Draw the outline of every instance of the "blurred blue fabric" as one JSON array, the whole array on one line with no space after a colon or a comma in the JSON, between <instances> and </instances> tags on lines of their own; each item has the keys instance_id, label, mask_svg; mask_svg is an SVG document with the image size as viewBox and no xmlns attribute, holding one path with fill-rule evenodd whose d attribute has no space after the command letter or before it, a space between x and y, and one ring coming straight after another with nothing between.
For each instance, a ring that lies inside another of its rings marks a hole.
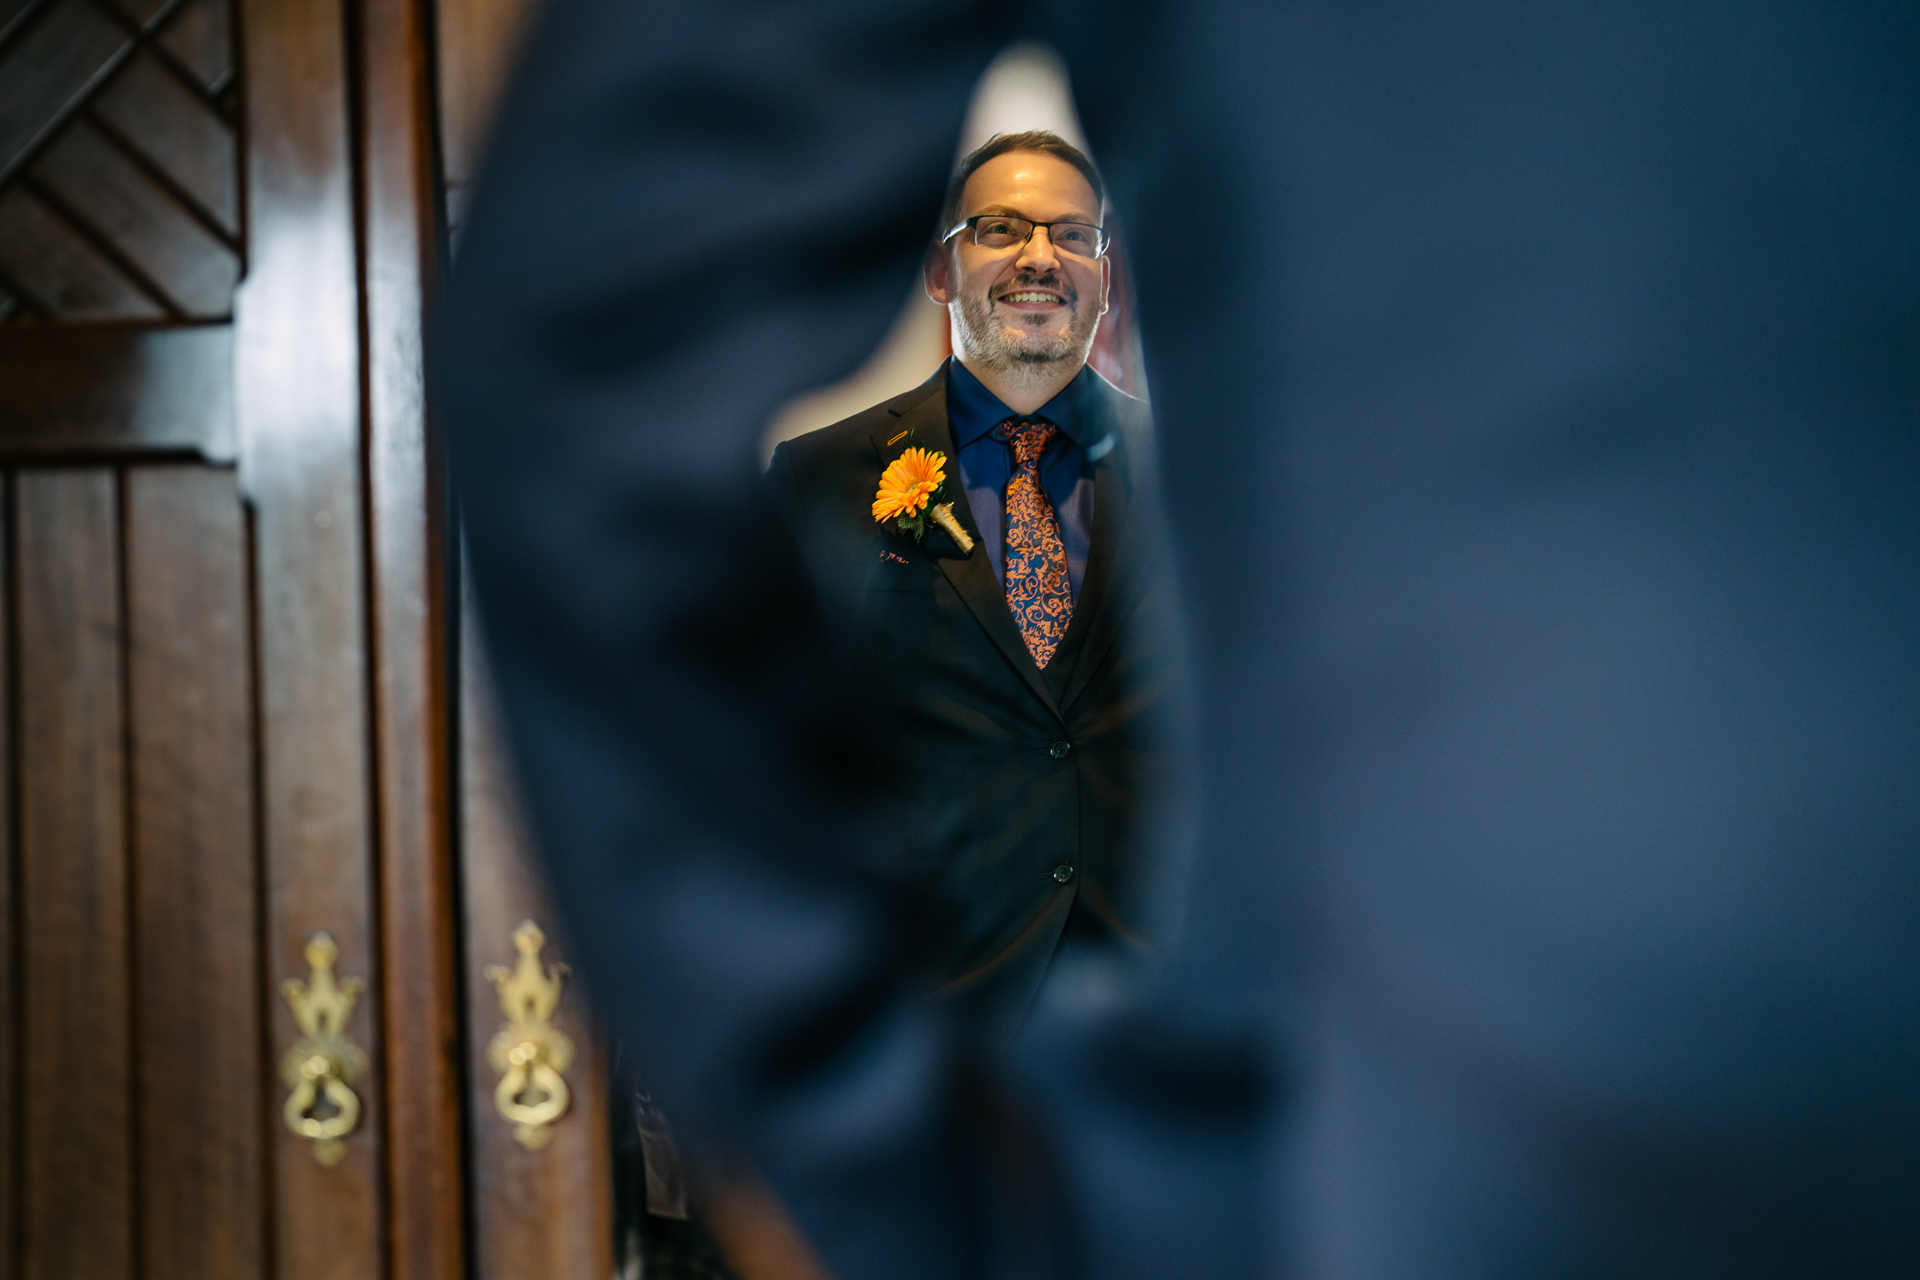
<instances>
[{"instance_id":1,"label":"blurred blue fabric","mask_svg":"<svg viewBox=\"0 0 1920 1280\"><path fill-rule=\"evenodd\" d=\"M989 8L945 0L819 0L803 5L549 0L520 67L440 318L436 379L494 663L536 823L601 1003L638 1044L657 1096L757 1157L844 1280L994 1276L1355 1278L1913 1276L1920 1260L1920 6L1678 0L1585 3L1057 3ZM916 907L877 857L876 804L855 771L863 690L839 660L796 558L759 507L757 437L785 398L851 371L880 338L928 241L970 86L996 50L1024 35L1060 48L1129 244L1155 401L1194 684L1196 836L1163 895L1184 913L1184 944L1160 973L1064 972L1012 1065L986 1061L940 1010L915 1000Z\"/></svg>"}]
</instances>

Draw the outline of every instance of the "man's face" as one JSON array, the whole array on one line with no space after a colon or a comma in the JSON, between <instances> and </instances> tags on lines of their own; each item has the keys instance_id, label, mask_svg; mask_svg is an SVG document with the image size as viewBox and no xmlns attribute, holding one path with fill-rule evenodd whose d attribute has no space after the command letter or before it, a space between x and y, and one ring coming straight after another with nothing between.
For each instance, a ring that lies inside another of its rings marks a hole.
<instances>
[{"instance_id":1,"label":"man's face","mask_svg":"<svg viewBox=\"0 0 1920 1280\"><path fill-rule=\"evenodd\" d=\"M1050 229L1037 226L1027 243L997 250L977 245L968 231L932 251L925 266L928 296L949 306L957 352L970 367L1007 368L1070 362L1075 372L1086 359L1099 319L1107 308L1108 264L1105 258L1091 259L1053 246ZM1037 222L1071 221L1099 225L1101 212L1090 184L1071 163L1043 153L1013 152L991 159L970 176L962 192L961 217L1003 212Z\"/></svg>"}]
</instances>

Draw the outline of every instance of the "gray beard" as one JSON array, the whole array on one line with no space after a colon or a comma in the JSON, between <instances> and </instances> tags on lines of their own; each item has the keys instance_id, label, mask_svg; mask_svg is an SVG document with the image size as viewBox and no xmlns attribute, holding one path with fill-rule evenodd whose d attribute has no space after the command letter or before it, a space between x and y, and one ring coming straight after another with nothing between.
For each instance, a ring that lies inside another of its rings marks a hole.
<instances>
[{"instance_id":1,"label":"gray beard","mask_svg":"<svg viewBox=\"0 0 1920 1280\"><path fill-rule=\"evenodd\" d=\"M1019 366L1042 366L1067 361L1084 362L1091 347L1095 325L1086 325L1084 334L1076 298L1073 317L1051 344L1038 349L1006 341L992 317L990 300L979 298L962 298L956 311L957 326L963 354L973 361L992 369L1011 370Z\"/></svg>"}]
</instances>

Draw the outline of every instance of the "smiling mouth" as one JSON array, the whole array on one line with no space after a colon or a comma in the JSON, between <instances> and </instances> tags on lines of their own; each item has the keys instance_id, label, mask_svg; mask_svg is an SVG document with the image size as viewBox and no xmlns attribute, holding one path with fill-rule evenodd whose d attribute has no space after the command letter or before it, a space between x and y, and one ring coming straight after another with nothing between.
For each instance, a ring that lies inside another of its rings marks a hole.
<instances>
[{"instance_id":1,"label":"smiling mouth","mask_svg":"<svg viewBox=\"0 0 1920 1280\"><path fill-rule=\"evenodd\" d=\"M1021 304L1058 305L1065 305L1065 297L1052 291L1029 289L1009 292L1000 296L999 301Z\"/></svg>"}]
</instances>

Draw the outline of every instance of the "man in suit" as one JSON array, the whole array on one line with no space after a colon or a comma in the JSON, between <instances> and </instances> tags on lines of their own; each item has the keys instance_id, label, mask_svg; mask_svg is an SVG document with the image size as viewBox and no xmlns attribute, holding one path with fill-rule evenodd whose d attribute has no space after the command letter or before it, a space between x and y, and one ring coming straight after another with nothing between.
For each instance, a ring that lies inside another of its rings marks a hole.
<instances>
[{"instance_id":1,"label":"man in suit","mask_svg":"<svg viewBox=\"0 0 1920 1280\"><path fill-rule=\"evenodd\" d=\"M830 602L851 606L850 636L873 657L874 695L889 708L884 752L899 783L901 852L929 888L948 935L931 961L939 990L1017 1025L1058 947L1132 945L1142 933L1139 887L1143 817L1164 788L1165 659L1145 535L1149 426L1147 405L1117 390L1086 363L1111 280L1103 181L1085 154L1050 132L997 136L958 165L924 266L927 294L950 309L954 356L920 387L775 449L767 477ZM940 493L921 494L905 522L875 504L884 474L930 455L944 476Z\"/></svg>"},{"instance_id":2,"label":"man in suit","mask_svg":"<svg viewBox=\"0 0 1920 1280\"><path fill-rule=\"evenodd\" d=\"M1125 229L1138 292L1192 682L1200 833L1172 967L1138 1005L1092 974L1047 983L1019 1079L1028 1125L1054 1157L1058 1250L1016 1249L1034 1273L1118 1280L1871 1277L1920 1274L1920 305L1920 6L1871 0L1527 0L978 4L839 0L799 5L556 0L545 9L463 241L440 386L504 698L544 844L610 1013L641 1033L659 1094L738 1131L844 1280L983 1276L994 1183L964 1159L974 1108L964 1038L896 978L913 940L833 732L856 702L789 542L759 511L758 433L785 398L852 369L877 342L920 261L970 84L1006 41L1032 33L1059 47Z\"/></svg>"}]
</instances>

